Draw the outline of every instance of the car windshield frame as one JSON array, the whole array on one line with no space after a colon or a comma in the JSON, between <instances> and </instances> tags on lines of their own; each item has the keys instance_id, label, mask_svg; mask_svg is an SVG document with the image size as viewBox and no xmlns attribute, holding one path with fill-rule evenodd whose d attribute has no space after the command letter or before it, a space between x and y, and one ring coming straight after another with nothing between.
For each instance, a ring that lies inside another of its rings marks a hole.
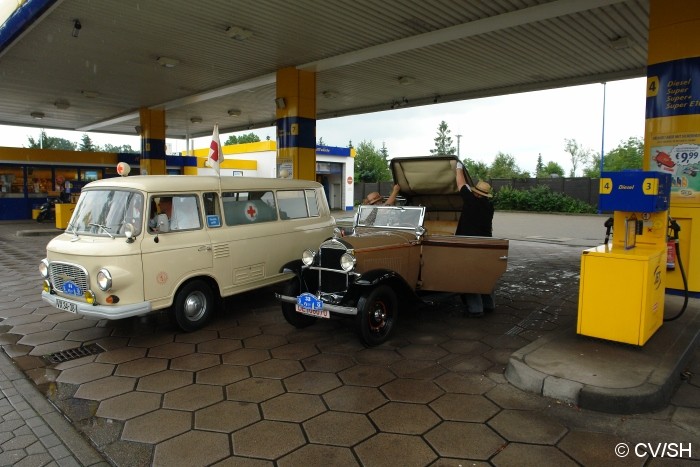
<instances>
[{"instance_id":1,"label":"car windshield frame","mask_svg":"<svg viewBox=\"0 0 700 467\"><path fill-rule=\"evenodd\" d=\"M414 230L419 227L422 227L425 214L425 207L405 206L381 206L363 205L359 207L354 220L354 227L363 227L387 229Z\"/></svg>"},{"instance_id":2,"label":"car windshield frame","mask_svg":"<svg viewBox=\"0 0 700 467\"><path fill-rule=\"evenodd\" d=\"M139 235L142 229L145 195L139 191L123 189L102 188L98 189L83 190L67 227L66 231L75 234L105 237L125 237L125 225L130 224L134 227L133 236Z\"/></svg>"}]
</instances>

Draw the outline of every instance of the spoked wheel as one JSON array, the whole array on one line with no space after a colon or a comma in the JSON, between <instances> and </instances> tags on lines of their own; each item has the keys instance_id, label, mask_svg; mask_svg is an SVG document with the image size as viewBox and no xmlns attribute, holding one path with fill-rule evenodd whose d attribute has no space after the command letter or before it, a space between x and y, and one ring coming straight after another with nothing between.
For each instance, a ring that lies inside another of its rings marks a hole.
<instances>
[{"instance_id":1,"label":"spoked wheel","mask_svg":"<svg viewBox=\"0 0 700 467\"><path fill-rule=\"evenodd\" d=\"M367 293L363 294L358 303L358 318L359 331L363 341L370 346L375 346L381 344L388 338L396 323L398 315L397 299L393 290L386 285L382 285L375 288Z\"/></svg>"},{"instance_id":2,"label":"spoked wheel","mask_svg":"<svg viewBox=\"0 0 700 467\"><path fill-rule=\"evenodd\" d=\"M295 309L295 304L293 303L282 302L281 305L283 315L286 321L293 326L299 329L307 327L315 323L317 318L299 313ZM296 297L300 295L300 279L296 277L284 284L282 293L287 296Z\"/></svg>"},{"instance_id":3,"label":"spoked wheel","mask_svg":"<svg viewBox=\"0 0 700 467\"><path fill-rule=\"evenodd\" d=\"M206 282L199 280L195 280L184 285L177 294L173 306L173 313L178 326L185 331L193 331L202 328L214 311L215 303L213 293L211 288Z\"/></svg>"}]
</instances>

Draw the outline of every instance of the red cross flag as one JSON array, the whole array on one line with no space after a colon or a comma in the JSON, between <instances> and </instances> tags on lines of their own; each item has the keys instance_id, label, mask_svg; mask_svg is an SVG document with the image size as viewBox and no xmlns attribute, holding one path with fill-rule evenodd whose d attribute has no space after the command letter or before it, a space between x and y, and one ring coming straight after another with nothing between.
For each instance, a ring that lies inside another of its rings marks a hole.
<instances>
[{"instance_id":1,"label":"red cross flag","mask_svg":"<svg viewBox=\"0 0 700 467\"><path fill-rule=\"evenodd\" d=\"M219 176L220 174L220 166L224 159L224 158L219 139L218 123L216 123L214 127L212 139L210 146L210 149L207 161L210 167L214 169Z\"/></svg>"}]
</instances>

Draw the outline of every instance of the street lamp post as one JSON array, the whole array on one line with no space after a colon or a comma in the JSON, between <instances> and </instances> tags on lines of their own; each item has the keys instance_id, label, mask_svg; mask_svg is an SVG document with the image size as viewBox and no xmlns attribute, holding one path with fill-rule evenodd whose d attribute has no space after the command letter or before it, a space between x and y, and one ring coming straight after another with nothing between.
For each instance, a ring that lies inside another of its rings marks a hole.
<instances>
[{"instance_id":1,"label":"street lamp post","mask_svg":"<svg viewBox=\"0 0 700 467\"><path fill-rule=\"evenodd\" d=\"M457 139L457 155L460 160L461 160L460 153L460 140L462 136L461 134L458 134L456 135Z\"/></svg>"}]
</instances>

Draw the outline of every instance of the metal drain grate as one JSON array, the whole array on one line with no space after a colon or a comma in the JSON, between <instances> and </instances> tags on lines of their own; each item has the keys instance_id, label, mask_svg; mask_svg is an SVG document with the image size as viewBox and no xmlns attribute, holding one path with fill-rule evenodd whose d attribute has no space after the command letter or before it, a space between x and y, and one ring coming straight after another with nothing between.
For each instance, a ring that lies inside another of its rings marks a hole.
<instances>
[{"instance_id":1,"label":"metal drain grate","mask_svg":"<svg viewBox=\"0 0 700 467\"><path fill-rule=\"evenodd\" d=\"M95 355L106 351L97 344L90 344L83 346L57 352L43 356L42 358L50 364L56 364L73 360L91 355Z\"/></svg>"}]
</instances>

